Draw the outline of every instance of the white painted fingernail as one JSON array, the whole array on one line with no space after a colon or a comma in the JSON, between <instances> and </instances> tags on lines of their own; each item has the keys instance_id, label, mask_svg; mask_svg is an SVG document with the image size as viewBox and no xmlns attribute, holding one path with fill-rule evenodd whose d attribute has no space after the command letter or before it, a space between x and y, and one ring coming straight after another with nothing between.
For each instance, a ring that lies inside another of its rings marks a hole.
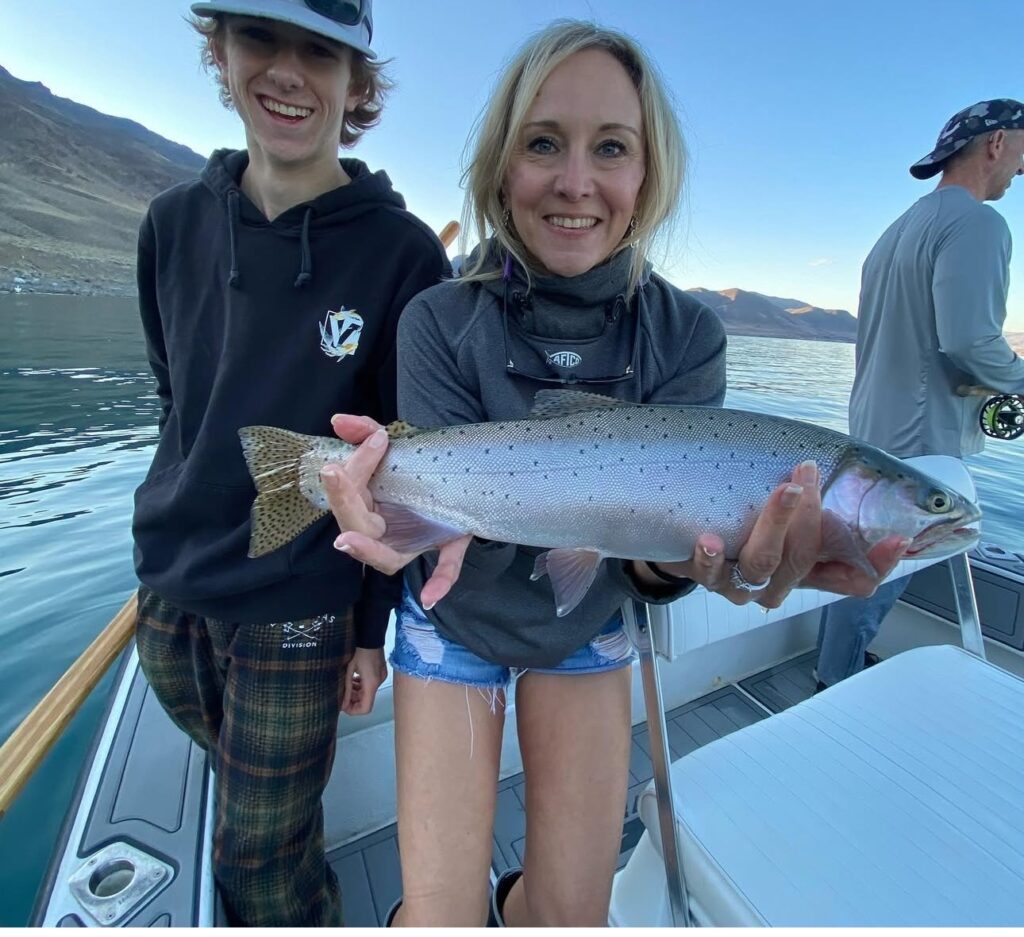
<instances>
[{"instance_id":1,"label":"white painted fingernail","mask_svg":"<svg viewBox=\"0 0 1024 937\"><path fill-rule=\"evenodd\" d=\"M712 551L706 547L702 546L702 550L707 557L712 558L716 557L718 555L717 551Z\"/></svg>"},{"instance_id":2,"label":"white painted fingernail","mask_svg":"<svg viewBox=\"0 0 1024 937\"><path fill-rule=\"evenodd\" d=\"M432 602L430 603L425 603L423 604L423 608L426 612L430 610L435 606L436 602Z\"/></svg>"},{"instance_id":3,"label":"white painted fingernail","mask_svg":"<svg viewBox=\"0 0 1024 937\"><path fill-rule=\"evenodd\" d=\"M369 441L369 447L372 449L379 449L384 447L387 443L388 438L386 430L380 429L370 436Z\"/></svg>"},{"instance_id":4,"label":"white painted fingernail","mask_svg":"<svg viewBox=\"0 0 1024 937\"><path fill-rule=\"evenodd\" d=\"M803 486L796 484L790 484L784 489L781 500L784 507L789 508L794 506L798 501L804 490Z\"/></svg>"},{"instance_id":5,"label":"white painted fingernail","mask_svg":"<svg viewBox=\"0 0 1024 937\"><path fill-rule=\"evenodd\" d=\"M334 541L334 547L341 552L346 553L350 553L352 548L349 544L340 541L340 538Z\"/></svg>"}]
</instances>

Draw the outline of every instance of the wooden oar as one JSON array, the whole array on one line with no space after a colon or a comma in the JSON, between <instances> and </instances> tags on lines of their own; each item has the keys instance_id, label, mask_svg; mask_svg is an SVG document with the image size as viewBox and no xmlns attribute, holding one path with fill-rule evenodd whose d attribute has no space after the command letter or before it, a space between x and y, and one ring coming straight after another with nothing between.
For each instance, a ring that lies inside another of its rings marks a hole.
<instances>
[{"instance_id":1,"label":"wooden oar","mask_svg":"<svg viewBox=\"0 0 1024 937\"><path fill-rule=\"evenodd\" d=\"M0 818L31 776L102 676L124 648L133 634L136 617L136 597L134 593L112 620L29 714L0 749Z\"/></svg>"},{"instance_id":2,"label":"wooden oar","mask_svg":"<svg viewBox=\"0 0 1024 937\"><path fill-rule=\"evenodd\" d=\"M129 641L134 631L137 599L134 593L111 621L29 714L0 749L0 819L93 689ZM453 243L460 230L458 221L451 221L440 231L439 238L446 249Z\"/></svg>"},{"instance_id":3,"label":"wooden oar","mask_svg":"<svg viewBox=\"0 0 1024 937\"><path fill-rule=\"evenodd\" d=\"M441 231L438 236L442 243L447 248L452 244L460 231L460 226L458 222L453 220L447 223Z\"/></svg>"}]
</instances>

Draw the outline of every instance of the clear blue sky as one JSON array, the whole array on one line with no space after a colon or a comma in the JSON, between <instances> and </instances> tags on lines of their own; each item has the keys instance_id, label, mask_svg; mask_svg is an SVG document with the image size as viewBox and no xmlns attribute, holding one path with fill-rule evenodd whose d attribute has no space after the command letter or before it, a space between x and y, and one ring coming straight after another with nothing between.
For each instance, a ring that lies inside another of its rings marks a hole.
<instances>
[{"instance_id":1,"label":"clear blue sky","mask_svg":"<svg viewBox=\"0 0 1024 937\"><path fill-rule=\"evenodd\" d=\"M375 0L375 45L400 82L381 123L355 151L374 168L385 168L413 209L436 228L460 213L459 167L465 138L501 63L526 34L560 15L589 18L630 31L654 55L676 99L692 153L686 209L663 272L681 286L738 287L855 311L862 258L887 224L933 185L913 180L906 167L931 149L938 131L953 112L980 99L1024 95L1019 43L1024 31L1024 4L1007 0L862 0L840 3L799 0L441 0ZM188 4L177 0L0 0L0 63L19 78L41 81L57 94L139 122L202 153L244 142L236 118L219 105L212 80L199 69L195 39L182 20ZM1024 330L1024 179L1019 179L997 206L1021 245L1013 264L1008 329Z\"/></svg>"}]
</instances>

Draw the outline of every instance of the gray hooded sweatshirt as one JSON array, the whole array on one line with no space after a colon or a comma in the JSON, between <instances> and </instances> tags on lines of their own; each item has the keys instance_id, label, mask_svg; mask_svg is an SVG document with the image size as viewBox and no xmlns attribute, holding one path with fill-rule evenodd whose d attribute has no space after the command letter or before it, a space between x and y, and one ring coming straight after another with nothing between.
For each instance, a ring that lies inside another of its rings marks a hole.
<instances>
[{"instance_id":1,"label":"gray hooded sweatshirt","mask_svg":"<svg viewBox=\"0 0 1024 937\"><path fill-rule=\"evenodd\" d=\"M636 347L631 374L619 382L571 385L575 389L601 393L632 402L721 406L725 392L725 330L714 311L650 271L631 300L625 294L631 254L626 249L605 263L577 277L533 276L529 286L521 269L513 268L509 281L446 282L423 291L409 303L401 317L398 336L400 418L421 428L527 418L537 391L554 385L535 379L537 375L574 373L583 379L623 375ZM467 553L462 573L451 593L426 613L441 635L491 662L520 668L554 666L598 635L627 598L665 604L689 592L694 585L647 587L636 582L622 560L606 559L585 599L562 619L556 617L550 580L529 580L539 549L474 539ZM416 599L437 562L433 551L420 557L406 568L407 585ZM521 374L510 374L506 366L510 357Z\"/></svg>"}]
</instances>

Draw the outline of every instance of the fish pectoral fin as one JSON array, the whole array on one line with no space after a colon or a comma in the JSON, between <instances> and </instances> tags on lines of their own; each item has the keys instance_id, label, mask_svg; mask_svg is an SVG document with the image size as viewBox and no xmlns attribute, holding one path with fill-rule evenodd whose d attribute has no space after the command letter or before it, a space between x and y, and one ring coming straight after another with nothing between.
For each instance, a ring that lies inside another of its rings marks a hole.
<instances>
[{"instance_id":1,"label":"fish pectoral fin","mask_svg":"<svg viewBox=\"0 0 1024 937\"><path fill-rule=\"evenodd\" d=\"M877 571L867 558L865 548L841 517L831 510L825 509L822 512L822 527L821 554L824 559L843 562L855 567L873 577L877 577Z\"/></svg>"},{"instance_id":2,"label":"fish pectoral fin","mask_svg":"<svg viewBox=\"0 0 1024 937\"><path fill-rule=\"evenodd\" d=\"M608 409L626 406L641 406L636 404L604 395L579 391L544 389L535 393L533 406L529 415L529 419L544 419L555 418L598 409Z\"/></svg>"},{"instance_id":3,"label":"fish pectoral fin","mask_svg":"<svg viewBox=\"0 0 1024 937\"><path fill-rule=\"evenodd\" d=\"M569 549L557 548L541 554L536 558L531 580L535 581L547 575L551 578L558 617L563 617L574 609L584 597L592 584L599 566L604 557L600 552L588 549Z\"/></svg>"},{"instance_id":4,"label":"fish pectoral fin","mask_svg":"<svg viewBox=\"0 0 1024 937\"><path fill-rule=\"evenodd\" d=\"M403 505L391 503L377 503L376 512L385 520L386 530L380 541L396 551L407 553L417 553L429 548L439 546L464 535L467 531L426 517Z\"/></svg>"}]
</instances>

